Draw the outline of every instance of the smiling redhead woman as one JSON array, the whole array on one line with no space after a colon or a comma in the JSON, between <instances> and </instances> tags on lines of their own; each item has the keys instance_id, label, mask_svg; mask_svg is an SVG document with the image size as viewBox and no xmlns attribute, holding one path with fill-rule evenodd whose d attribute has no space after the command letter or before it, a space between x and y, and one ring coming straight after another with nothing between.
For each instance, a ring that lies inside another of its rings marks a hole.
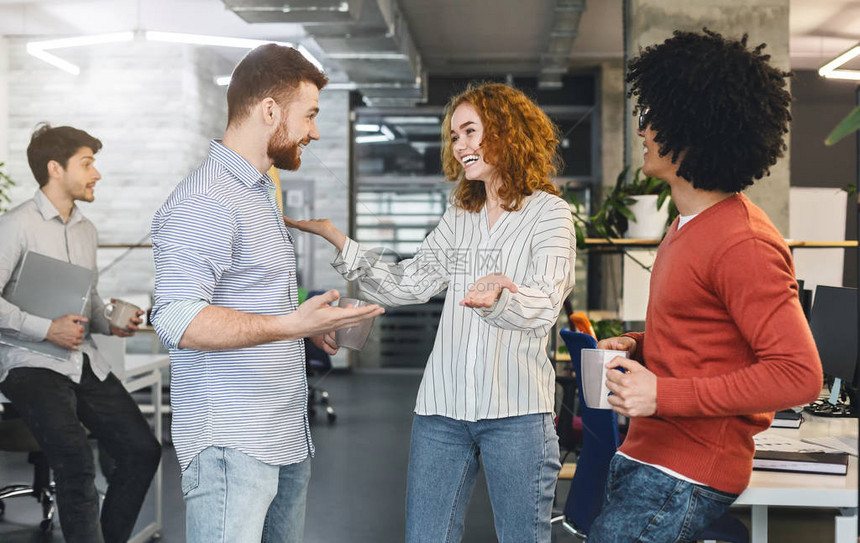
<instances>
[{"instance_id":1,"label":"smiling redhead woman","mask_svg":"<svg viewBox=\"0 0 860 543\"><path fill-rule=\"evenodd\" d=\"M550 179L559 168L557 128L539 108L520 91L499 83L471 86L449 102L442 126L442 159L445 176L454 183L450 207L412 257L394 264L381 260L383 250L364 247L344 235L327 219L300 221L285 218L286 225L323 236L339 250L331 265L347 279L359 282L363 298L391 306L422 303L447 289L442 315L415 405L408 472L406 542L462 541L466 509L480 466L484 469L494 515L496 533L500 543L550 542L552 501L560 463L557 437L553 422L554 372L546 354L547 337L574 282L575 238L570 209Z\"/></svg>"}]
</instances>

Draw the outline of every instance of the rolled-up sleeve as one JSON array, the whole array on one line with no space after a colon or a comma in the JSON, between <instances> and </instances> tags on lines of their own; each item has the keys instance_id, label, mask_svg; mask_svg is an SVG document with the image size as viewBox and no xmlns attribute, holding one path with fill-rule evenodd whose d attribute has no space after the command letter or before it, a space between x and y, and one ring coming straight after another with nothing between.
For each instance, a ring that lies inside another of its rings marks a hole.
<instances>
[{"instance_id":1,"label":"rolled-up sleeve","mask_svg":"<svg viewBox=\"0 0 860 543\"><path fill-rule=\"evenodd\" d=\"M449 280L449 263L451 244L453 233L449 220L453 211L449 210L423 242L413 258L403 260L397 263L389 263L382 261L384 250L377 248L369 249L348 238L345 243L342 251L338 252L331 264L336 271L349 281L359 281L363 296L373 302L391 306L421 303L428 301L431 297L447 288Z\"/></svg>"},{"instance_id":2,"label":"rolled-up sleeve","mask_svg":"<svg viewBox=\"0 0 860 543\"><path fill-rule=\"evenodd\" d=\"M152 230L153 253L156 271L155 300L151 317L153 325L163 344L169 348L177 349L186 329L200 311L212 302L214 291L222 274L231 267L232 253L237 234L236 223L229 209L213 199L204 195L195 195L162 212L154 218Z\"/></svg>"}]
</instances>

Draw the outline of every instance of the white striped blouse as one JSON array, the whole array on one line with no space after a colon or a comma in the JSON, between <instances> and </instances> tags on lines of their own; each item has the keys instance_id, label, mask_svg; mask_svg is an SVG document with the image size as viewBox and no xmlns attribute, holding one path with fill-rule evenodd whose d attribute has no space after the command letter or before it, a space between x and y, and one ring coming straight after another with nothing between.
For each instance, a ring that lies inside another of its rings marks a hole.
<instances>
[{"instance_id":1,"label":"white striped blouse","mask_svg":"<svg viewBox=\"0 0 860 543\"><path fill-rule=\"evenodd\" d=\"M207 160L178 185L152 220L152 240L156 271L155 300L151 321L163 342L170 349L171 377L172 434L180 466L184 469L201 450L211 445L234 448L272 466L298 463L313 454L307 415L307 392L303 340L283 341L229 351L201 351L178 348L182 334L200 310L210 304L255 314L281 315L296 311L298 304L293 243L273 196L274 182L233 151L214 140Z\"/></svg>"},{"instance_id":2,"label":"white striped blouse","mask_svg":"<svg viewBox=\"0 0 860 543\"><path fill-rule=\"evenodd\" d=\"M451 206L421 245L414 258L394 264L381 261L382 250L365 248L349 238L331 265L347 279L360 281L362 298L389 306L423 303L447 288L441 320L418 394L415 411L419 415L440 415L455 419L471 421L552 412L554 403L554 370L546 354L547 335L556 321L563 302L574 285L575 237L569 205L562 199L544 192L538 192L526 198L520 211L504 213L489 230L486 211L473 213ZM503 273L518 286L518 294L504 289L495 306L485 309L473 309L458 305L475 281L491 273Z\"/></svg>"}]
</instances>

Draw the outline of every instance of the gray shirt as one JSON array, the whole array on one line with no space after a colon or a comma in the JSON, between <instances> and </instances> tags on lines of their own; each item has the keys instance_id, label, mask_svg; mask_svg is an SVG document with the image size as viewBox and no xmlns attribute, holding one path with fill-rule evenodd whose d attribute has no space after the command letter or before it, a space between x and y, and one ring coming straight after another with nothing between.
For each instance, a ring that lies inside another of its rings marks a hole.
<instances>
[{"instance_id":1,"label":"gray shirt","mask_svg":"<svg viewBox=\"0 0 860 543\"><path fill-rule=\"evenodd\" d=\"M27 313L5 300L5 295L13 289L25 252L32 251L90 269L97 270L96 254L98 243L98 235L94 225L74 206L67 222L63 222L58 211L41 190L37 190L33 198L0 216L0 288L4 295L0 300L0 329L13 330L26 340L44 341L52 320ZM0 345L0 381L4 380L10 369L18 367L46 368L66 376L75 382L80 381L84 353L89 356L93 372L100 380L104 380L110 371L109 363L101 356L91 337L91 332L110 334L109 324L103 315L104 304L96 289L97 279L93 285L83 315L90 320L85 325L85 339L67 362L24 349Z\"/></svg>"}]
</instances>

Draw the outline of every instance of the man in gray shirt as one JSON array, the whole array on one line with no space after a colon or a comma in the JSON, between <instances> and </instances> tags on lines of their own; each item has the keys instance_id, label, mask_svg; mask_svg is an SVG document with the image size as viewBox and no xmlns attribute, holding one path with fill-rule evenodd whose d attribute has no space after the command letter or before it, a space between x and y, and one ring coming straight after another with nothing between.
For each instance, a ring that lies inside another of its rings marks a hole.
<instances>
[{"instance_id":1,"label":"man in gray shirt","mask_svg":"<svg viewBox=\"0 0 860 543\"><path fill-rule=\"evenodd\" d=\"M67 361L19 348L0 346L0 389L33 433L55 474L60 521L66 542L125 542L130 536L148 487L160 461L161 448L136 404L92 342L91 332L127 337L134 334L141 319L135 318L126 330L112 326L103 315L103 303L94 283L82 315L67 315L51 320L27 313L4 299L15 283L24 256L29 250L96 271L97 230L75 205L76 201L93 202L95 185L101 177L93 163L102 143L83 131L67 126L54 128L44 123L33 133L27 152L29 165L40 187L32 198L0 217L0 291L0 330L30 341L46 341L73 352ZM99 520L99 497L94 484L95 471L93 457L84 426L92 432L116 464L111 472L105 474L109 484Z\"/></svg>"}]
</instances>

